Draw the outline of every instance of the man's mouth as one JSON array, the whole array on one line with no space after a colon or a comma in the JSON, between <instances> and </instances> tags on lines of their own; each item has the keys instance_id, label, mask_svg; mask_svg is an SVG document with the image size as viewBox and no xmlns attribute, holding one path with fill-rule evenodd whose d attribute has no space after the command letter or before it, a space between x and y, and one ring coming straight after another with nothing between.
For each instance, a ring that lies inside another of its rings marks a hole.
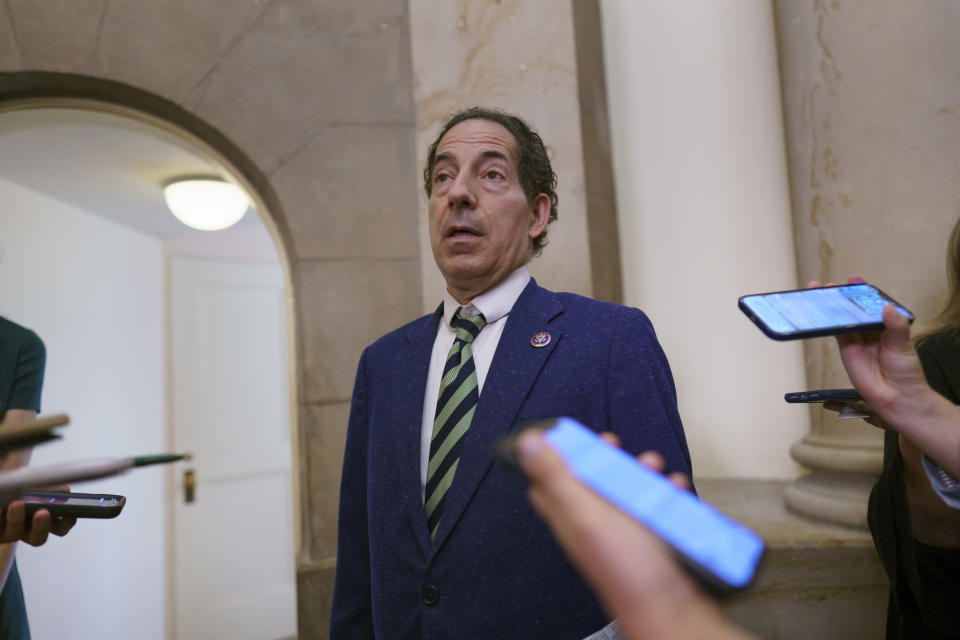
<instances>
[{"instance_id":1,"label":"man's mouth","mask_svg":"<svg viewBox=\"0 0 960 640\"><path fill-rule=\"evenodd\" d=\"M477 230L471 227L463 226L453 226L448 230L447 237L450 238L464 238L464 239L477 237L481 235Z\"/></svg>"}]
</instances>

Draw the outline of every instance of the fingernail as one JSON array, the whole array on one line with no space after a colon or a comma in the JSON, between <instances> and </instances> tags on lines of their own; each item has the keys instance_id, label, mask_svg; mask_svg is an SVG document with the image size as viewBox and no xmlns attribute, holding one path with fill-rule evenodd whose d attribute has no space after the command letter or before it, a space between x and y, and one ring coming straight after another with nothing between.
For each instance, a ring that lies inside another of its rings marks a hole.
<instances>
[{"instance_id":1,"label":"fingernail","mask_svg":"<svg viewBox=\"0 0 960 640\"><path fill-rule=\"evenodd\" d=\"M522 435L517 439L516 448L517 458L521 465L525 465L539 456L544 450L546 443L541 432L532 429Z\"/></svg>"}]
</instances>

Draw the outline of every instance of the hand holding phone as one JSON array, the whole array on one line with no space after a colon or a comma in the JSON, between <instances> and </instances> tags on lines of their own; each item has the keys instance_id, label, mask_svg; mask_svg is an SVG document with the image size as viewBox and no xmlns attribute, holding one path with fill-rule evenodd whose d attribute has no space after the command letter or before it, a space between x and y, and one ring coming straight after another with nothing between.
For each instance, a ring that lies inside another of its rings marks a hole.
<instances>
[{"instance_id":1,"label":"hand holding phone","mask_svg":"<svg viewBox=\"0 0 960 640\"><path fill-rule=\"evenodd\" d=\"M646 468L626 453L602 440L597 434L571 418L565 417L543 423L545 438L564 459L571 473L603 498L640 523L671 547L680 563L709 591L718 595L749 586L764 550L764 543L758 535L700 500L690 492L677 488L662 475ZM512 441L508 438L498 448L498 458L507 465L518 468Z\"/></svg>"},{"instance_id":2,"label":"hand holding phone","mask_svg":"<svg viewBox=\"0 0 960 640\"><path fill-rule=\"evenodd\" d=\"M28 509L26 503L16 498L10 503L0 507L0 543L22 541L32 546L41 546L46 542L50 534L62 537L68 533L76 523L76 518L71 516L56 517L48 512L37 513L37 509Z\"/></svg>"},{"instance_id":3,"label":"hand holding phone","mask_svg":"<svg viewBox=\"0 0 960 640\"><path fill-rule=\"evenodd\" d=\"M892 298L872 285L861 283L852 284L801 289L743 296L738 300L738 306L768 337L778 340L787 340L879 330L884 328L882 317L883 308L890 304L912 324L915 315Z\"/></svg>"}]
</instances>

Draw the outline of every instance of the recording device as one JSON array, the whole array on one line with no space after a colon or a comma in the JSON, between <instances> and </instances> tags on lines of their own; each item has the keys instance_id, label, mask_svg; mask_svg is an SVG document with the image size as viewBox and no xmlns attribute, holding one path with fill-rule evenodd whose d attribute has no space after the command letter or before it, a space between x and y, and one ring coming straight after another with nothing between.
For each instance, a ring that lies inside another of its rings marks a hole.
<instances>
[{"instance_id":1,"label":"recording device","mask_svg":"<svg viewBox=\"0 0 960 640\"><path fill-rule=\"evenodd\" d=\"M914 314L876 287L868 284L849 284L742 296L738 302L739 308L769 337L776 340L785 340L806 338L883 329L882 312L885 306L892 303L897 311L913 323Z\"/></svg>"},{"instance_id":2,"label":"recording device","mask_svg":"<svg viewBox=\"0 0 960 640\"><path fill-rule=\"evenodd\" d=\"M784 398L787 403L818 403L835 401L840 402L848 402L863 399L857 390L852 388L838 388L836 389L822 389L806 391L785 393Z\"/></svg>"},{"instance_id":3,"label":"recording device","mask_svg":"<svg viewBox=\"0 0 960 640\"><path fill-rule=\"evenodd\" d=\"M113 518L120 514L125 504L126 498L121 495L62 492L29 491L18 498L26 503L26 516L29 520L37 510L44 509L48 510L53 517L103 518Z\"/></svg>"},{"instance_id":4,"label":"recording device","mask_svg":"<svg viewBox=\"0 0 960 640\"><path fill-rule=\"evenodd\" d=\"M570 471L581 481L601 496L643 525L670 546L679 561L703 587L716 595L722 595L748 586L752 580L764 550L764 543L759 535L696 497L693 493L676 487L661 474L646 468L624 451L604 441L596 433L568 416L539 423L535 426L545 429L545 438L564 458ZM501 462L519 472L514 446L517 433L500 442L497 457Z\"/></svg>"}]
</instances>

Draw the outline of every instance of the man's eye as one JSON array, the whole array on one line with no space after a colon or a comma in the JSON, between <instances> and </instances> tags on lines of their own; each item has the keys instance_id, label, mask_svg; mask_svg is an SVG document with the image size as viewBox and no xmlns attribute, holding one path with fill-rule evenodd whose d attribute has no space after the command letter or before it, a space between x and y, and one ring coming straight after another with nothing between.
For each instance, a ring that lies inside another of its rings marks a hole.
<instances>
[{"instance_id":1,"label":"man's eye","mask_svg":"<svg viewBox=\"0 0 960 640\"><path fill-rule=\"evenodd\" d=\"M440 183L445 182L449 177L448 175L444 174L440 174L435 178L435 182Z\"/></svg>"},{"instance_id":2,"label":"man's eye","mask_svg":"<svg viewBox=\"0 0 960 640\"><path fill-rule=\"evenodd\" d=\"M490 170L484 174L486 178L491 180L500 179L504 176L499 172L494 170Z\"/></svg>"}]
</instances>

